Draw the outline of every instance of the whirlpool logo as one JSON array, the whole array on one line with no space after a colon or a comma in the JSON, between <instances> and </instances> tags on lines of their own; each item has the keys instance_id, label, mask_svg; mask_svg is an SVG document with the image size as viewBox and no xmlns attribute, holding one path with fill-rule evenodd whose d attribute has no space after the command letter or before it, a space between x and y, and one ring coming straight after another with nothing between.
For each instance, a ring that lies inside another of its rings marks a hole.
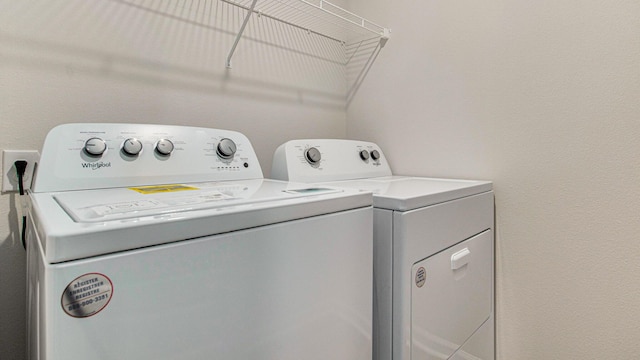
<instances>
[{"instance_id":1,"label":"whirlpool logo","mask_svg":"<svg viewBox=\"0 0 640 360\"><path fill-rule=\"evenodd\" d=\"M111 167L111 162L106 162L88 163L86 162L81 164L83 168L85 168L93 170L98 170L98 169Z\"/></svg>"}]
</instances>

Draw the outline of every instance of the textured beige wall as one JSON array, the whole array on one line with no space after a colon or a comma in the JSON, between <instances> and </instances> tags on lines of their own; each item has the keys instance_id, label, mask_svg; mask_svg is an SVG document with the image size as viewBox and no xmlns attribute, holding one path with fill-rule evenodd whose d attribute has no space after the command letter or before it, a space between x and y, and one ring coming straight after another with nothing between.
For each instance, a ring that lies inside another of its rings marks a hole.
<instances>
[{"instance_id":1,"label":"textured beige wall","mask_svg":"<svg viewBox=\"0 0 640 360\"><path fill-rule=\"evenodd\" d=\"M346 129L343 91L346 86L341 71L298 52L243 39L233 59L233 69L226 71L224 63L232 38L222 27L238 28L240 18L237 11L220 11L219 0L122 1L110 0L0 0L0 149L39 149L48 130L58 124L72 122L119 122L172 124L211 127L241 131L249 137L258 153L265 174L269 173L272 155L278 145L292 138L313 137L344 137ZM1 194L0 202L0 360L25 360L25 255L19 240L14 195ZM273 38L273 25L263 18L258 26L248 29L249 35L272 41L288 41L285 45L292 45L294 33ZM318 46L306 38L305 46Z\"/></svg>"},{"instance_id":2,"label":"textured beige wall","mask_svg":"<svg viewBox=\"0 0 640 360\"><path fill-rule=\"evenodd\" d=\"M392 28L392 37L379 56L348 112L348 137L377 141L383 148L395 172L431 176L492 179L495 183L497 215L497 316L499 360L577 359L638 359L640 349L640 85L640 1L630 0L609 2L576 0L554 1L475 1L353 0L353 10Z\"/></svg>"}]
</instances>

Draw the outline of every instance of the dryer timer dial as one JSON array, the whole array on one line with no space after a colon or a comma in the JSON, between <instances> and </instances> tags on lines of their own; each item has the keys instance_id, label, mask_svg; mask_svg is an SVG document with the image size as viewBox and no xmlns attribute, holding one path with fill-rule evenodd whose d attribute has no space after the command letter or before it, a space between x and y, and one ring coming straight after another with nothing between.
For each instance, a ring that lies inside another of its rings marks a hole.
<instances>
[{"instance_id":1,"label":"dryer timer dial","mask_svg":"<svg viewBox=\"0 0 640 360\"><path fill-rule=\"evenodd\" d=\"M312 147L305 150L304 155L305 159L309 164L314 165L315 165L319 163L321 159L321 155L320 151L316 148Z\"/></svg>"}]
</instances>

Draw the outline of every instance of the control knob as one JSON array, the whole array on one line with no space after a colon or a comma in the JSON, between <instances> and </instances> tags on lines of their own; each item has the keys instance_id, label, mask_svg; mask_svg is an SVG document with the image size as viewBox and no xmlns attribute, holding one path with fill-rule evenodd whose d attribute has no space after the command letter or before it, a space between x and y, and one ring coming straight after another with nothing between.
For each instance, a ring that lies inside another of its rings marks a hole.
<instances>
[{"instance_id":1,"label":"control knob","mask_svg":"<svg viewBox=\"0 0 640 360\"><path fill-rule=\"evenodd\" d=\"M380 153L376 150L372 150L370 154L371 154L371 158L374 160L376 160L380 159Z\"/></svg>"},{"instance_id":2,"label":"control knob","mask_svg":"<svg viewBox=\"0 0 640 360\"><path fill-rule=\"evenodd\" d=\"M139 155L143 148L141 141L135 138L130 138L126 140L125 140L122 146L122 150L126 155L135 156Z\"/></svg>"},{"instance_id":3,"label":"control knob","mask_svg":"<svg viewBox=\"0 0 640 360\"><path fill-rule=\"evenodd\" d=\"M94 157L98 157L102 155L107 149L107 145L104 140L100 138L95 137L87 140L84 145L84 149L85 153L89 155Z\"/></svg>"},{"instance_id":4,"label":"control knob","mask_svg":"<svg viewBox=\"0 0 640 360\"><path fill-rule=\"evenodd\" d=\"M237 147L234 141L228 138L222 138L218 144L216 150L217 155L222 159L227 160L233 158L234 154L236 153Z\"/></svg>"},{"instance_id":5,"label":"control knob","mask_svg":"<svg viewBox=\"0 0 640 360\"><path fill-rule=\"evenodd\" d=\"M306 160L309 164L314 165L320 162L321 158L321 154L319 150L314 147L312 147L305 150L304 155Z\"/></svg>"},{"instance_id":6,"label":"control knob","mask_svg":"<svg viewBox=\"0 0 640 360\"><path fill-rule=\"evenodd\" d=\"M364 150L361 150L359 153L361 159L364 161L368 160L370 156L368 151Z\"/></svg>"},{"instance_id":7,"label":"control knob","mask_svg":"<svg viewBox=\"0 0 640 360\"><path fill-rule=\"evenodd\" d=\"M166 156L170 155L174 149L174 145L170 140L166 139L160 139L156 144L155 150L159 155Z\"/></svg>"}]
</instances>

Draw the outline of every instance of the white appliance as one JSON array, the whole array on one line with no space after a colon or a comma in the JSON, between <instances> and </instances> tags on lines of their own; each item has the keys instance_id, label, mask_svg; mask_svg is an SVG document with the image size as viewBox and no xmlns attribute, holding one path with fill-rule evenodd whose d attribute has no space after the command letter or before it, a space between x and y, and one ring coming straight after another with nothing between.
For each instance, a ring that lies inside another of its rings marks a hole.
<instances>
[{"instance_id":1,"label":"white appliance","mask_svg":"<svg viewBox=\"0 0 640 360\"><path fill-rule=\"evenodd\" d=\"M380 148L375 143L347 140L311 139L289 141L275 151L271 174L273 178L372 191L374 195L374 360L475 359L494 359L494 233L494 200L491 182L394 176Z\"/></svg>"},{"instance_id":2,"label":"white appliance","mask_svg":"<svg viewBox=\"0 0 640 360\"><path fill-rule=\"evenodd\" d=\"M316 359L371 360L372 262L372 194L263 179L261 168L249 139L237 132L202 128L158 125L112 124L68 124L53 128L46 138L31 198L28 233L28 351L30 360L145 359L188 360L217 359Z\"/></svg>"}]
</instances>

